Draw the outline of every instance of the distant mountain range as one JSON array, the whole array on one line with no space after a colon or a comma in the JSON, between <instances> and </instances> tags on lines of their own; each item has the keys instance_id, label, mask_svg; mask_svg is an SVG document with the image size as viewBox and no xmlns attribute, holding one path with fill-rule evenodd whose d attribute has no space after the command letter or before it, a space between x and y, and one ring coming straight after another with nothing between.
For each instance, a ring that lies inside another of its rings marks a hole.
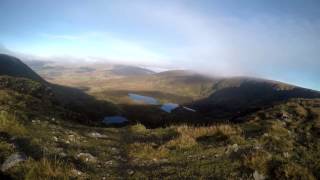
<instances>
[{"instance_id":1,"label":"distant mountain range","mask_svg":"<svg viewBox=\"0 0 320 180\"><path fill-rule=\"evenodd\" d=\"M190 71L180 70L169 71L158 73L139 67L118 65L111 68L107 77L118 76L124 77L119 79L119 78L107 80L99 79L99 84L93 85L102 90L105 84L109 84L116 87L116 89L126 90L127 87L140 87L136 92L142 91L150 95L155 94L156 98L167 97L169 101L174 96L173 100L186 105L192 107L205 116L220 119L233 119L271 105L276 102L289 100L291 98L320 98L319 92L276 81L244 77L227 78L219 77L211 77ZM19 59L6 55L0 55L1 64L0 65L0 75L7 75L17 77L23 77L40 82L47 83L41 77L24 64ZM83 101L85 95L78 90L50 84L51 86L60 99L66 103ZM75 70L77 76L81 81L82 73L95 73L97 68L88 67L80 67ZM53 68L56 72L67 70L71 69L57 68ZM42 63L31 63L33 67L42 66ZM124 96L135 89L124 92ZM104 94L104 90L96 93ZM184 100L179 102L179 96Z\"/></svg>"}]
</instances>

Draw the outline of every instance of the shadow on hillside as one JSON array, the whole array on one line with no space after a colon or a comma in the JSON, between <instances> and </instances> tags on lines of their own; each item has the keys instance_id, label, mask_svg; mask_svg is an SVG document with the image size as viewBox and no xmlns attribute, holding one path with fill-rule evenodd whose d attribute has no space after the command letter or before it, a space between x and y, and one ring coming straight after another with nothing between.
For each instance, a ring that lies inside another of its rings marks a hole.
<instances>
[{"instance_id":1,"label":"shadow on hillside","mask_svg":"<svg viewBox=\"0 0 320 180\"><path fill-rule=\"evenodd\" d=\"M8 175L7 175L2 172L0 172L0 179L9 180L14 179Z\"/></svg>"},{"instance_id":2,"label":"shadow on hillside","mask_svg":"<svg viewBox=\"0 0 320 180\"><path fill-rule=\"evenodd\" d=\"M224 118L234 120L239 117L255 112L260 109L269 107L275 103L291 99L292 98L320 98L320 93L316 91L311 90L297 87L291 89L283 90L279 90L275 89L272 85L266 83L252 82L246 82L237 87L231 87L222 89L217 91L212 94L207 98L192 103L192 106L205 116L208 116L214 118Z\"/></svg>"},{"instance_id":3,"label":"shadow on hillside","mask_svg":"<svg viewBox=\"0 0 320 180\"><path fill-rule=\"evenodd\" d=\"M173 94L165 92L155 91L140 91L122 90L108 90L98 93L106 97L115 99L116 98L128 97L128 94L131 93L147 96L155 98L161 100L165 100L170 101L176 103L180 103L180 104L184 103L188 103L192 101L192 98L190 97Z\"/></svg>"},{"instance_id":4,"label":"shadow on hillside","mask_svg":"<svg viewBox=\"0 0 320 180\"><path fill-rule=\"evenodd\" d=\"M84 90L71 87L64 86L55 84L49 84L52 90L55 95L55 97L61 105L62 104L65 108L79 114L75 118L80 122L90 124L102 120L106 116L114 115L119 114L119 110L117 106L110 102L96 99L95 97L91 96L84 92Z\"/></svg>"},{"instance_id":5,"label":"shadow on hillside","mask_svg":"<svg viewBox=\"0 0 320 180\"><path fill-rule=\"evenodd\" d=\"M124 112L124 116L128 118L133 123L140 123L144 125L148 128L152 128L165 127L172 125L186 124L199 125L205 125L206 120L207 118L198 113L193 112L189 112L181 108L179 108L175 110L170 113L168 113L160 109L160 106L156 105L139 105L121 104L120 106ZM210 120L213 122L211 118Z\"/></svg>"}]
</instances>

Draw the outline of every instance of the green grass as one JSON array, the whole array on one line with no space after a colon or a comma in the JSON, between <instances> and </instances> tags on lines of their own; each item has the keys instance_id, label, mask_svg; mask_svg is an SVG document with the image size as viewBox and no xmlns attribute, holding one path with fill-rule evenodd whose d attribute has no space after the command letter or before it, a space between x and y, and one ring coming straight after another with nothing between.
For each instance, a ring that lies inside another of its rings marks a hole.
<instances>
[{"instance_id":1,"label":"green grass","mask_svg":"<svg viewBox=\"0 0 320 180\"><path fill-rule=\"evenodd\" d=\"M21 148L29 156L29 160L20 164L8 172L14 178L44 179L53 178L59 179L82 178L90 178L95 179L104 177L109 178L130 178L134 179L153 178L168 178L172 179L183 178L210 178L223 179L252 178L255 171L269 178L286 179L314 179L319 178L319 156L320 141L312 135L308 138L307 132L298 130L309 125L291 126L299 129L291 129L272 116L276 108L266 111L268 119L263 123L247 122L249 124L227 124L223 123L205 127L195 127L188 125L171 126L164 128L148 129L141 124L120 128L109 128L89 127L57 119L55 122L44 120L39 123L24 124L20 125L26 132L19 135L14 132L10 135L28 139L29 144L20 142ZM10 154L15 151L8 142L2 140L0 144L2 161ZM97 158L98 162L87 162L76 157L80 152L91 154ZM98 132L106 136L102 138L93 138L87 135L91 132ZM262 134L256 134L252 136L247 136L246 131L255 132L255 129L264 129ZM41 155L37 157L31 149L40 148ZM301 117L296 117L295 122L302 123ZM301 144L300 137L308 139ZM238 146L237 150L233 149L234 143ZM75 174L75 170L80 171L81 175ZM297 135L289 135L288 130ZM57 137L58 141L53 140L53 136ZM252 121L260 122L261 120L256 119ZM283 153L289 153L288 157ZM250 127L250 123L255 124ZM61 156L62 151L65 155Z\"/></svg>"}]
</instances>

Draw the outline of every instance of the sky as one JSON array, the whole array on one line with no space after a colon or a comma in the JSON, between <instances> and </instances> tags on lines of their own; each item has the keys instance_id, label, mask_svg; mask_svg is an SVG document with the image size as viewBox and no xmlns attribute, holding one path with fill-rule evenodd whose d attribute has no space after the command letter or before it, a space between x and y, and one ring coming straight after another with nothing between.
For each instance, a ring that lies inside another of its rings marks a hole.
<instances>
[{"instance_id":1,"label":"sky","mask_svg":"<svg viewBox=\"0 0 320 180\"><path fill-rule=\"evenodd\" d=\"M281 81L313 89L320 90L320 0L314 0L151 0L25 0L0 0L0 49L7 49L13 52L36 56L40 59L62 60L75 59L80 62L85 61L107 61L165 68L189 69L219 76L253 76Z\"/></svg>"}]
</instances>

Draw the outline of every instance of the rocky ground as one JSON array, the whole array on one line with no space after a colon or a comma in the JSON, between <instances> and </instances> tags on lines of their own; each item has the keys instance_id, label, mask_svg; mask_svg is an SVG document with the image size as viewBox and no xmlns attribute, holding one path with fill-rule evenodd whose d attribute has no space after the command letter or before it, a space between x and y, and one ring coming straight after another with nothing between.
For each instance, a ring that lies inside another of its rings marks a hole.
<instances>
[{"instance_id":1,"label":"rocky ground","mask_svg":"<svg viewBox=\"0 0 320 180\"><path fill-rule=\"evenodd\" d=\"M206 127L196 127L184 125L152 129L147 129L140 124L120 128L104 127L91 127L53 118L33 119L28 123L22 123L9 114L3 113L1 117L3 124L0 129L0 158L2 174L17 179L44 179L49 177L59 179L115 179L119 178L136 179L159 178L187 178L248 179L319 179L320 166L319 162L320 156L319 126L320 104L319 100L294 100L285 104L281 104L246 117L248 122L239 124L222 123Z\"/></svg>"}]
</instances>

